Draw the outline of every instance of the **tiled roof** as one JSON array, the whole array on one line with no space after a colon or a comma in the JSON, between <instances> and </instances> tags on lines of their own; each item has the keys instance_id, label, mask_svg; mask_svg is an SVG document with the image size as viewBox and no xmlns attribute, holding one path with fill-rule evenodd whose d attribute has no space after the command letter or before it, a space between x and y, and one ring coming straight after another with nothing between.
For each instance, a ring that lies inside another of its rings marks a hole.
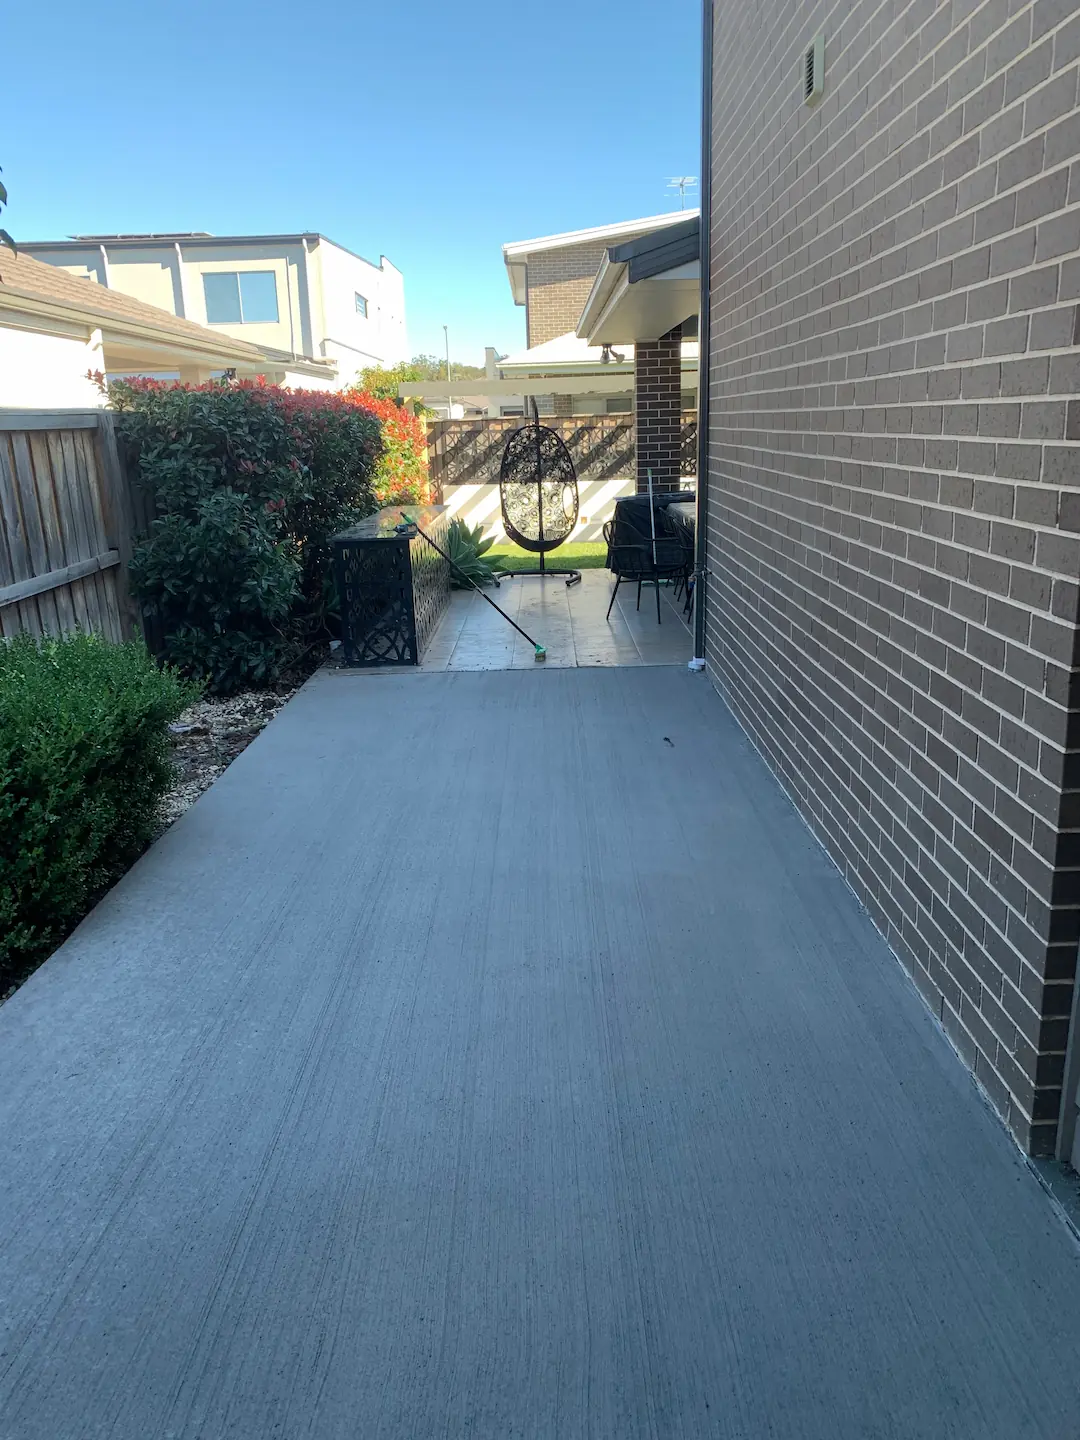
<instances>
[{"instance_id":1,"label":"tiled roof","mask_svg":"<svg viewBox=\"0 0 1080 1440\"><path fill-rule=\"evenodd\" d=\"M0 248L0 305L9 298L30 297L64 306L97 323L121 328L126 324L155 330L178 341L241 359L255 361L262 358L262 352L254 345L180 317L160 308L55 266Z\"/></svg>"}]
</instances>

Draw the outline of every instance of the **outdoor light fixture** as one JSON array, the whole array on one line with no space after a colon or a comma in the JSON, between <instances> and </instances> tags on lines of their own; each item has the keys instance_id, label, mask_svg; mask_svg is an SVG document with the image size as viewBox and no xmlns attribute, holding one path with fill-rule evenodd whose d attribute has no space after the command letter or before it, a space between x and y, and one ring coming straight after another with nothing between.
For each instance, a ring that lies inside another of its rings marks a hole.
<instances>
[{"instance_id":1,"label":"outdoor light fixture","mask_svg":"<svg viewBox=\"0 0 1080 1440\"><path fill-rule=\"evenodd\" d=\"M613 350L611 344L604 344L602 347L602 352L599 363L608 364L614 360L617 363L622 363L625 357L618 352Z\"/></svg>"}]
</instances>

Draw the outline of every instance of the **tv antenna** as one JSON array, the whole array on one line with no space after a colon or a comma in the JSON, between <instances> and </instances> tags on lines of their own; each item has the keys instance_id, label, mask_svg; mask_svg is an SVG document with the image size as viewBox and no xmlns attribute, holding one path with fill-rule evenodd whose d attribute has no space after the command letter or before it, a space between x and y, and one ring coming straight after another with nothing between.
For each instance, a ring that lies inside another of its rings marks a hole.
<instances>
[{"instance_id":1,"label":"tv antenna","mask_svg":"<svg viewBox=\"0 0 1080 1440\"><path fill-rule=\"evenodd\" d=\"M680 210L685 209L686 192L697 185L698 179L694 176L669 177L668 188L672 190L678 189L680 197Z\"/></svg>"}]
</instances>

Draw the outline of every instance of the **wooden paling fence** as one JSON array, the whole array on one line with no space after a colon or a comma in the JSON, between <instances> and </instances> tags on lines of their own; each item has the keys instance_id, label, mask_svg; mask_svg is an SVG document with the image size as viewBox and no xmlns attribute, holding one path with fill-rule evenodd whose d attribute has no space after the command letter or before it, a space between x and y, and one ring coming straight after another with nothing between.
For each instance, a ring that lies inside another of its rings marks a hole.
<instances>
[{"instance_id":1,"label":"wooden paling fence","mask_svg":"<svg viewBox=\"0 0 1080 1440\"><path fill-rule=\"evenodd\" d=\"M138 502L127 485L118 449L114 415L104 411L0 411L0 637L24 631L34 635L60 634L84 629L118 641L138 631L138 617L128 592L127 569Z\"/></svg>"}]
</instances>

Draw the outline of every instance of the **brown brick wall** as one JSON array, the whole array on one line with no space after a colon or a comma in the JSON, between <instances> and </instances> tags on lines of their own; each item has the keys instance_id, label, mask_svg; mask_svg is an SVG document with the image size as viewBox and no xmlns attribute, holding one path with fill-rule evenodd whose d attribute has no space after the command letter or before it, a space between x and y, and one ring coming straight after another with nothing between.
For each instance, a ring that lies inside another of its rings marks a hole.
<instances>
[{"instance_id":1,"label":"brown brick wall","mask_svg":"<svg viewBox=\"0 0 1080 1440\"><path fill-rule=\"evenodd\" d=\"M1080 721L1076 664L1080 551L1080 112L1077 101L1080 18L1075 0L909 1L715 0L708 663L721 690L905 965L931 1008L1022 1145L1045 1154L1054 1147L1080 920ZM825 31L825 87L818 105L806 106L799 90L799 58L818 30Z\"/></svg>"},{"instance_id":2,"label":"brown brick wall","mask_svg":"<svg viewBox=\"0 0 1080 1440\"><path fill-rule=\"evenodd\" d=\"M527 303L526 311L527 343L530 348L575 330L598 270L606 252L606 244L589 243L538 252L528 256L526 277ZM642 231L620 236L616 243L625 243L647 232Z\"/></svg>"},{"instance_id":3,"label":"brown brick wall","mask_svg":"<svg viewBox=\"0 0 1080 1440\"><path fill-rule=\"evenodd\" d=\"M634 399L636 466L636 487L639 494L648 493L648 474L651 468L654 491L678 490L680 486L681 455L681 327L677 327L655 342L637 342L635 346L635 394Z\"/></svg>"},{"instance_id":4,"label":"brown brick wall","mask_svg":"<svg viewBox=\"0 0 1080 1440\"><path fill-rule=\"evenodd\" d=\"M540 252L527 258L527 343L530 348L575 330L605 252L604 245L582 245Z\"/></svg>"}]
</instances>

